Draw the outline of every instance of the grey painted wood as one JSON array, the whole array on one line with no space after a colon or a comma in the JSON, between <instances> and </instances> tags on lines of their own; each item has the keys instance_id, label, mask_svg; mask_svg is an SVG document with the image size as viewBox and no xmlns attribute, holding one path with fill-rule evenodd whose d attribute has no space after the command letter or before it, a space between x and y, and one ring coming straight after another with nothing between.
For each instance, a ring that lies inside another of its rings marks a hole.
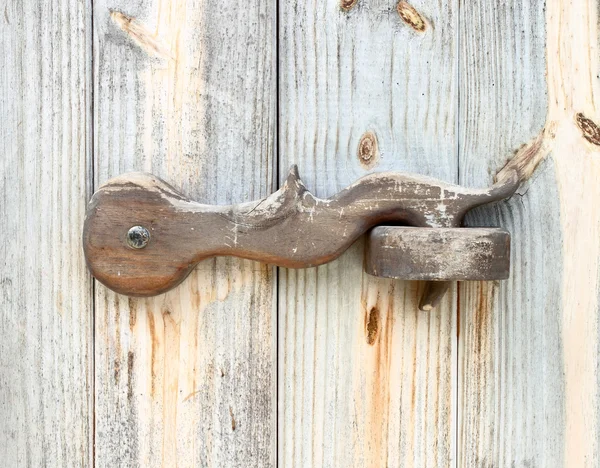
<instances>
[{"instance_id":1,"label":"grey painted wood","mask_svg":"<svg viewBox=\"0 0 600 468\"><path fill-rule=\"evenodd\" d=\"M276 119L274 48L275 2L259 2L242 5L232 2L141 1L94 2L95 111L95 186L128 170L143 170L168 180L181 192L201 202L226 204L254 200L273 192L274 142ZM127 299L96 284L96 466L274 466L276 435L275 275L272 268L255 262L224 259L205 261L175 290L152 299Z\"/></svg>"},{"instance_id":2,"label":"grey painted wood","mask_svg":"<svg viewBox=\"0 0 600 468\"><path fill-rule=\"evenodd\" d=\"M363 245L361 241L333 263L310 270L279 270L279 434L278 457L280 466L452 466L454 455L456 359L456 295L454 289L433 313L418 312L418 300L423 284L373 278L363 273ZM457 76L456 2L436 3L416 1L411 4L426 24L424 32L417 31L399 15L394 2L329 0L322 2L280 2L280 134L280 181L284 181L288 165L296 163L308 188L318 197L330 196L369 171L391 170L415 172L455 182L458 171L456 147Z\"/></svg>"},{"instance_id":3,"label":"grey painted wood","mask_svg":"<svg viewBox=\"0 0 600 468\"><path fill-rule=\"evenodd\" d=\"M512 279L498 284L467 283L460 287L460 318L459 446L459 466L598 466L599 441L598 408L598 288L599 216L592 206L597 205L599 168L597 162L598 148L588 133L599 119L594 105L598 95L597 65L590 51L597 47L597 6L583 2L514 2L503 5L488 0L466 3L461 15L461 40L463 55L461 62L461 183L487 185L496 170L524 143L533 151L520 151L515 160L531 177L511 200L494 208L481 208L470 217L470 225L501 225L513 232ZM578 112L591 119L583 131ZM542 161L535 172L535 163Z\"/></svg>"},{"instance_id":4,"label":"grey painted wood","mask_svg":"<svg viewBox=\"0 0 600 468\"><path fill-rule=\"evenodd\" d=\"M37 466L90 466L92 459L92 290L80 243L81 229L89 190L90 66L89 54L91 35L89 2L62 0L27 2L9 0L0 6L0 392L0 464L6 467Z\"/></svg>"}]
</instances>

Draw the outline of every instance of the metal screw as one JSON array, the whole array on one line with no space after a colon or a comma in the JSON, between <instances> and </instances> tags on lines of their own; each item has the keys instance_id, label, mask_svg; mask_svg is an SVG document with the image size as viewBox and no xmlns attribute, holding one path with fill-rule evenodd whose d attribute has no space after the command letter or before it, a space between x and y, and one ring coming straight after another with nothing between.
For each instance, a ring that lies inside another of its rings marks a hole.
<instances>
[{"instance_id":1,"label":"metal screw","mask_svg":"<svg viewBox=\"0 0 600 468\"><path fill-rule=\"evenodd\" d=\"M127 234L127 242L130 247L134 249L141 249L147 246L150 240L150 233L145 227L137 225L130 228Z\"/></svg>"}]
</instances>

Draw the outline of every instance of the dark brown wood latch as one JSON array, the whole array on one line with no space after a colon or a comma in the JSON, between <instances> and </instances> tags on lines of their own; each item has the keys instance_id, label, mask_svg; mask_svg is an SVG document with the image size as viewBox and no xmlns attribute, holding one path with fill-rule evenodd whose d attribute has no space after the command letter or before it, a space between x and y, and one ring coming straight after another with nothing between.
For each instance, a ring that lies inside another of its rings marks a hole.
<instances>
[{"instance_id":1,"label":"dark brown wood latch","mask_svg":"<svg viewBox=\"0 0 600 468\"><path fill-rule=\"evenodd\" d=\"M283 186L273 194L261 200L230 206L204 205L191 200L157 177L142 173L125 174L106 182L93 196L88 206L83 235L83 247L89 269L100 282L118 293L133 296L154 296L177 286L201 260L213 256L236 256L290 268L314 267L335 260L362 234L367 233L365 269L371 275L408 280L426 280L427 285L419 307L425 311L434 308L454 280L495 280L509 278L510 234L501 228L461 228L464 216L472 208L512 196L519 184L517 173L513 171L488 189L469 189L425 177L396 173L377 173L365 176L331 198L319 199L310 193L298 176L297 168L293 165Z\"/></svg>"}]
</instances>

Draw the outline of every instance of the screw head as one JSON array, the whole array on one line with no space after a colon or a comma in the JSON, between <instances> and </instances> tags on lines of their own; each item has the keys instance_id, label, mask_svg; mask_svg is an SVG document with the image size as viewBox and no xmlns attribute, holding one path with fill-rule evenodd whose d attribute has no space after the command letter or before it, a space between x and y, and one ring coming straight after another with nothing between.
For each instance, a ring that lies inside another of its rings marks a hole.
<instances>
[{"instance_id":1,"label":"screw head","mask_svg":"<svg viewBox=\"0 0 600 468\"><path fill-rule=\"evenodd\" d=\"M150 240L150 233L145 227L137 225L130 228L127 234L127 242L130 247L134 249L141 249L147 246Z\"/></svg>"}]
</instances>

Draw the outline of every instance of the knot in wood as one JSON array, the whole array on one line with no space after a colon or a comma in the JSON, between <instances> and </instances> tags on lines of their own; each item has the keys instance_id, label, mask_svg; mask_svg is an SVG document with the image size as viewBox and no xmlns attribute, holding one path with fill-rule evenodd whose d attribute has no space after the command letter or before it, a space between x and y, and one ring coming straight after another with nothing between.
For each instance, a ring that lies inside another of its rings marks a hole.
<instances>
[{"instance_id":1,"label":"knot in wood","mask_svg":"<svg viewBox=\"0 0 600 468\"><path fill-rule=\"evenodd\" d=\"M373 132L369 131L362 136L358 146L358 155L359 161L366 169L370 168L374 166L378 159L379 152L378 151L378 144L376 136Z\"/></svg>"},{"instance_id":2,"label":"knot in wood","mask_svg":"<svg viewBox=\"0 0 600 468\"><path fill-rule=\"evenodd\" d=\"M397 8L398 13L402 20L409 25L413 29L418 32L424 32L426 28L426 22L422 15L411 5L403 0L398 3Z\"/></svg>"},{"instance_id":3,"label":"knot in wood","mask_svg":"<svg viewBox=\"0 0 600 468\"><path fill-rule=\"evenodd\" d=\"M340 0L340 7L344 10L348 11L352 9L357 3L357 0Z\"/></svg>"}]
</instances>

